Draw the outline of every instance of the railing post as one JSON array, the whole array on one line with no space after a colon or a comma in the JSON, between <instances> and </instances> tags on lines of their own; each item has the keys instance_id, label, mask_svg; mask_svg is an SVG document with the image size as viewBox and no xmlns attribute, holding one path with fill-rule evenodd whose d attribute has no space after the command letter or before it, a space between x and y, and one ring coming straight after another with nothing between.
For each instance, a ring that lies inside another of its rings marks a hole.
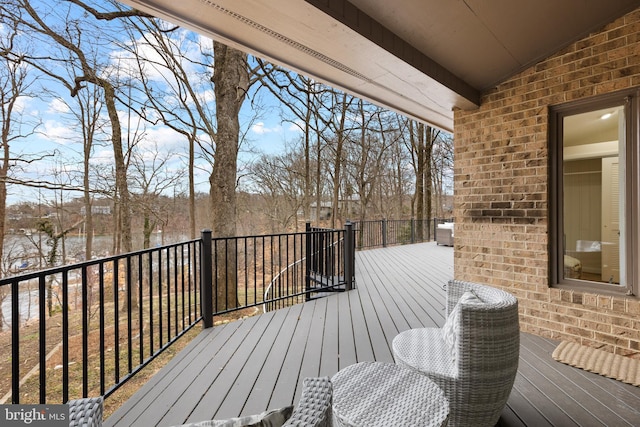
<instances>
[{"instance_id":1,"label":"railing post","mask_svg":"<svg viewBox=\"0 0 640 427\"><path fill-rule=\"evenodd\" d=\"M201 310L203 318L203 327L208 328L213 327L213 297L212 258L212 230L206 229L201 231L202 246L200 263L201 269Z\"/></svg>"},{"instance_id":2,"label":"railing post","mask_svg":"<svg viewBox=\"0 0 640 427\"><path fill-rule=\"evenodd\" d=\"M345 233L344 242L345 248L344 253L345 258L344 262L345 288L348 291L353 289L355 272L355 241L353 224L348 219L345 225Z\"/></svg>"},{"instance_id":3,"label":"railing post","mask_svg":"<svg viewBox=\"0 0 640 427\"><path fill-rule=\"evenodd\" d=\"M416 230L416 226L415 219L413 218L411 218L410 225L410 241L412 244L415 243L416 238L415 234Z\"/></svg>"},{"instance_id":4,"label":"railing post","mask_svg":"<svg viewBox=\"0 0 640 427\"><path fill-rule=\"evenodd\" d=\"M312 258L312 244L311 223L306 221L305 232L306 230L305 249L306 254L305 259L305 297L305 301L309 301L311 296L309 291L311 287L310 279Z\"/></svg>"},{"instance_id":5,"label":"railing post","mask_svg":"<svg viewBox=\"0 0 640 427\"><path fill-rule=\"evenodd\" d=\"M439 220L438 218L434 218L433 221L433 233L432 235L434 240L435 240L437 224Z\"/></svg>"},{"instance_id":6,"label":"railing post","mask_svg":"<svg viewBox=\"0 0 640 427\"><path fill-rule=\"evenodd\" d=\"M386 218L382 220L382 229L383 247L386 247L387 245L387 220Z\"/></svg>"}]
</instances>

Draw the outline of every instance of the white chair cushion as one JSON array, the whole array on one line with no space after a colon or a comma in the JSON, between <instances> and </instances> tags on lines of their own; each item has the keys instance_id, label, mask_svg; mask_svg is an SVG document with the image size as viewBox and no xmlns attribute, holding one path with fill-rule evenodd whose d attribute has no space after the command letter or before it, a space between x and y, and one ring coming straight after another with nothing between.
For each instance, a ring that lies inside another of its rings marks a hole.
<instances>
[{"instance_id":1,"label":"white chair cushion","mask_svg":"<svg viewBox=\"0 0 640 427\"><path fill-rule=\"evenodd\" d=\"M441 328L417 328L404 331L395 337L392 344L395 362L400 365L420 371L427 372L436 377L453 378L457 376L457 368L450 355L449 347L444 341Z\"/></svg>"},{"instance_id":2,"label":"white chair cushion","mask_svg":"<svg viewBox=\"0 0 640 427\"><path fill-rule=\"evenodd\" d=\"M473 291L465 291L448 317L442 329L442 335L444 340L449 347L452 360L456 361L457 355L457 338L460 332L461 323L460 318L461 304L482 304L483 302Z\"/></svg>"}]
</instances>

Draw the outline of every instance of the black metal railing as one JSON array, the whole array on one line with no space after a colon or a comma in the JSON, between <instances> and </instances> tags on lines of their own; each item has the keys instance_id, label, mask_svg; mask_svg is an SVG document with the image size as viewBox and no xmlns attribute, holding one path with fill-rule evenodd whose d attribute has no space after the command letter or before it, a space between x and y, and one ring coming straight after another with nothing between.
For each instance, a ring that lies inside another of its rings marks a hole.
<instances>
[{"instance_id":1,"label":"black metal railing","mask_svg":"<svg viewBox=\"0 0 640 427\"><path fill-rule=\"evenodd\" d=\"M203 247L203 253L211 253L211 286L203 285L203 289L207 288L212 289L212 295L205 298L203 293L203 310L205 318L205 324L212 323L211 316L254 308L268 311L307 301L313 298L325 296L329 292L350 289L353 285L353 242L350 247L345 246L345 235L353 231L349 228L338 230L312 228L308 223L305 232L289 233L231 238L212 238L210 233L203 236L203 242L211 242L211 248ZM211 308L206 306L206 301L211 301ZM210 268L203 264L204 269Z\"/></svg>"},{"instance_id":2,"label":"black metal railing","mask_svg":"<svg viewBox=\"0 0 640 427\"><path fill-rule=\"evenodd\" d=\"M438 224L448 221L452 221L452 219L434 218L430 220L419 220L415 219L399 220L371 220L354 222L355 232L355 241L356 249L362 249L380 247L385 247L394 245L418 243L432 241L435 237L435 230Z\"/></svg>"},{"instance_id":3,"label":"black metal railing","mask_svg":"<svg viewBox=\"0 0 640 427\"><path fill-rule=\"evenodd\" d=\"M332 292L354 288L355 249L428 241L439 220L435 219L432 224L413 220L349 222L340 230L307 227L304 232L227 238L213 237L210 231L203 231L200 239L21 275L0 280L0 301L3 305L0 320L0 343L11 350L0 353L0 363L11 369L11 375L0 381L0 403L41 403L64 402L76 398L111 394L201 320L205 328L213 326L213 317L243 310L271 310L325 296Z\"/></svg>"},{"instance_id":4,"label":"black metal railing","mask_svg":"<svg viewBox=\"0 0 640 427\"><path fill-rule=\"evenodd\" d=\"M11 352L2 351L2 363L11 365L10 384L2 383L1 403L40 403L65 402L70 399L99 395L107 397L200 320L200 240L194 240L173 245L44 270L0 280L0 291L11 304L10 313L3 322L10 330L0 333L6 338L10 331Z\"/></svg>"}]
</instances>

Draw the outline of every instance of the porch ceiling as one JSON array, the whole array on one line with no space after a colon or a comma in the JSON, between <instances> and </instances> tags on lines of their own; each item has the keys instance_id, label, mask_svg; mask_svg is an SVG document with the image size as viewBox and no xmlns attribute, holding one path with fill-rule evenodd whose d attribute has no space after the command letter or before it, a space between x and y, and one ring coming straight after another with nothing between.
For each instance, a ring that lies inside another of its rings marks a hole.
<instances>
[{"instance_id":1,"label":"porch ceiling","mask_svg":"<svg viewBox=\"0 0 640 427\"><path fill-rule=\"evenodd\" d=\"M453 131L453 109L473 109L479 105L480 93L639 6L640 0L457 0L453 1L427 0L309 0L120 0L125 3L316 79L445 130Z\"/></svg>"}]
</instances>

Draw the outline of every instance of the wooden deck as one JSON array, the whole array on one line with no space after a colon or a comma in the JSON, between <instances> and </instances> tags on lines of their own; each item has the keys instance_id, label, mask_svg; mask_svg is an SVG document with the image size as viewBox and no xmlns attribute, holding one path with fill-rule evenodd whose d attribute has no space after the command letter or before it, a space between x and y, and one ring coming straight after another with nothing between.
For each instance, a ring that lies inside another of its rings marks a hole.
<instances>
[{"instance_id":1,"label":"wooden deck","mask_svg":"<svg viewBox=\"0 0 640 427\"><path fill-rule=\"evenodd\" d=\"M105 422L105 426L167 426L202 420L252 414L298 402L302 378L313 376L333 375L341 368L360 361L392 361L391 342L396 334L409 328L442 325L445 319L445 293L443 286L453 275L453 248L427 243L358 252L356 256L356 290L205 330ZM640 388L625 384L558 363L550 357L557 342L522 333L519 371L510 399L500 421L499 426L640 426Z\"/></svg>"}]
</instances>

